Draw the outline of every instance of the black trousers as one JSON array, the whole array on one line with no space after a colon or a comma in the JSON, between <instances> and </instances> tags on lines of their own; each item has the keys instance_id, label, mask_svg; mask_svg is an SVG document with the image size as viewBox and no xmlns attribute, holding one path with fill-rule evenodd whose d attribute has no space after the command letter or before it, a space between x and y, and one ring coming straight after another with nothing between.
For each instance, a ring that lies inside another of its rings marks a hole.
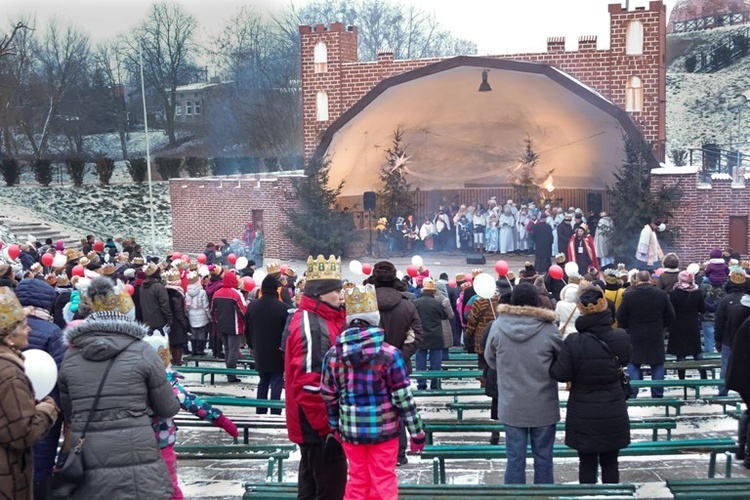
<instances>
[{"instance_id":1,"label":"black trousers","mask_svg":"<svg viewBox=\"0 0 750 500\"><path fill-rule=\"evenodd\" d=\"M301 456L298 477L298 500L342 500L344 495L347 479L347 461L342 447L339 456L325 458L322 444L300 444Z\"/></svg>"},{"instance_id":2,"label":"black trousers","mask_svg":"<svg viewBox=\"0 0 750 500\"><path fill-rule=\"evenodd\" d=\"M618 460L619 450L600 453L586 453L578 452L579 458L579 483L584 484L593 484L597 482L597 475L598 467L601 466L602 476L602 483L619 483L619 473Z\"/></svg>"}]
</instances>

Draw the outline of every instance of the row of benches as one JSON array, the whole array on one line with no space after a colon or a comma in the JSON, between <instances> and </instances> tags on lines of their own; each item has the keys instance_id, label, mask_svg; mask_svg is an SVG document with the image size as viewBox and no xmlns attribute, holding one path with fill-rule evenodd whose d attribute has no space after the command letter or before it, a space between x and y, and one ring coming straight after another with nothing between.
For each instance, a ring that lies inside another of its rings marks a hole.
<instances>
[{"instance_id":1,"label":"row of benches","mask_svg":"<svg viewBox=\"0 0 750 500\"><path fill-rule=\"evenodd\" d=\"M569 484L537 485L533 484L519 485L489 484L485 485L455 484L427 485L417 484L399 484L399 500L439 499L444 500L489 499L572 499L605 498L611 500L636 498L636 486L631 484ZM747 500L750 489L750 477L741 479L711 479L667 480L666 484L676 500L735 499ZM296 499L297 491L297 483L260 483L246 482L244 486L243 500L275 500Z\"/></svg>"}]
</instances>

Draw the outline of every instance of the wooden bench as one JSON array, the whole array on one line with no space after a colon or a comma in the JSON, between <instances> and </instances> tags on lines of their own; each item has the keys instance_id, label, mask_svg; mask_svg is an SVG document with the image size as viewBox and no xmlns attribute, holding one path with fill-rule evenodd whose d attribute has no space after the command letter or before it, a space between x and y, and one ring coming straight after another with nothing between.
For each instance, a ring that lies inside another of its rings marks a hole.
<instances>
[{"instance_id":1,"label":"wooden bench","mask_svg":"<svg viewBox=\"0 0 750 500\"><path fill-rule=\"evenodd\" d=\"M708 477L714 478L716 470L716 457L718 453L724 453L726 457L726 466L725 471L726 477L731 477L731 466L732 454L738 446L732 439L698 439L696 440L679 440L652 442L632 442L627 448L620 450L620 456L669 455L691 453L710 453ZM433 459L433 479L435 484L446 484L445 464L446 459L458 460L479 459L506 459L506 447L502 445L433 445L426 447L422 454L422 459ZM577 451L564 445L555 444L553 453L553 457L578 457ZM529 446L527 454L532 453Z\"/></svg>"},{"instance_id":2,"label":"wooden bench","mask_svg":"<svg viewBox=\"0 0 750 500\"><path fill-rule=\"evenodd\" d=\"M731 479L726 478L722 479L701 479L673 480L669 479L665 482L676 500L733 499L744 500L750 497L750 478L745 478Z\"/></svg>"},{"instance_id":3,"label":"wooden bench","mask_svg":"<svg viewBox=\"0 0 750 500\"><path fill-rule=\"evenodd\" d=\"M259 376L259 373L255 370L237 368L233 369L229 368L213 367L199 367L179 366L177 372L184 374L199 374L200 376L201 383L205 383L205 376L209 374L210 380L210 385L215 385L215 375L221 375L242 377L247 376Z\"/></svg>"},{"instance_id":4,"label":"wooden bench","mask_svg":"<svg viewBox=\"0 0 750 500\"><path fill-rule=\"evenodd\" d=\"M631 381L631 385L635 388L648 388L659 387L663 388L676 387L682 387L684 390L684 398L687 399L687 390L690 388L694 389L696 399L700 398L700 389L706 387L714 387L718 388L724 386L724 381L721 379L687 379L683 380L677 379L667 379L663 380L635 380Z\"/></svg>"},{"instance_id":5,"label":"wooden bench","mask_svg":"<svg viewBox=\"0 0 750 500\"><path fill-rule=\"evenodd\" d=\"M296 445L288 445L176 445L174 448L179 460L268 460L268 466L266 480L273 481L275 464L278 464L276 480L283 481L283 460L289 458L290 453L296 450Z\"/></svg>"},{"instance_id":6,"label":"wooden bench","mask_svg":"<svg viewBox=\"0 0 750 500\"><path fill-rule=\"evenodd\" d=\"M742 404L742 399L738 396L709 396L700 398L700 401L706 404L721 405L724 414L728 414L728 407L736 408L738 404Z\"/></svg>"},{"instance_id":7,"label":"wooden bench","mask_svg":"<svg viewBox=\"0 0 750 500\"><path fill-rule=\"evenodd\" d=\"M210 396L202 398L202 399L209 404L221 407L224 406L247 407L256 408L283 409L285 408L285 402L282 400L276 400L260 399L244 397L220 396Z\"/></svg>"},{"instance_id":8,"label":"wooden bench","mask_svg":"<svg viewBox=\"0 0 750 500\"><path fill-rule=\"evenodd\" d=\"M466 485L452 484L431 485L419 484L399 484L398 500L418 500L427 499L434 500L513 499L517 498L542 499L584 499L588 498L625 499L635 498L635 486L630 484L542 484L506 485L502 484L482 485L470 484ZM244 486L245 492L243 496L244 500L262 499L271 500L297 499L297 483L262 483L246 482Z\"/></svg>"},{"instance_id":9,"label":"wooden bench","mask_svg":"<svg viewBox=\"0 0 750 500\"><path fill-rule=\"evenodd\" d=\"M250 429L257 430L278 430L287 428L285 420L271 420L260 418L234 417L228 416L237 427L239 431L242 430L242 440L245 445L249 444ZM210 422L194 418L180 418L174 420L178 428L201 428L220 429ZM239 438L234 438L234 443L238 444Z\"/></svg>"},{"instance_id":10,"label":"wooden bench","mask_svg":"<svg viewBox=\"0 0 750 500\"><path fill-rule=\"evenodd\" d=\"M225 363L225 359L217 358L210 356L195 356L192 355L188 356L184 356L182 360L188 367L190 363L193 363L195 367L199 367L201 363L221 363L222 365ZM237 361L238 366L245 368L254 369L255 361L252 357L240 358Z\"/></svg>"},{"instance_id":11,"label":"wooden bench","mask_svg":"<svg viewBox=\"0 0 750 500\"><path fill-rule=\"evenodd\" d=\"M480 421L463 421L459 422L444 420L439 421L433 420L423 420L426 441L428 445L434 444L433 439L433 433L483 433L500 432L504 431L505 426L501 422L484 420ZM666 440L671 440L671 431L677 427L675 419L662 419L658 420L638 420L629 422L631 430L652 430L652 441L658 441L658 429L666 430ZM565 426L565 422L559 422L556 427L558 431L564 430Z\"/></svg>"},{"instance_id":12,"label":"wooden bench","mask_svg":"<svg viewBox=\"0 0 750 500\"><path fill-rule=\"evenodd\" d=\"M629 407L665 407L665 416L670 418L670 408L674 408L676 417L681 414L681 408L687 403L682 399L659 398L635 398L627 401ZM474 410L491 410L491 400L483 401L461 402L448 403L445 407L457 411L457 420L463 421L463 411ZM560 401L560 407L563 408L567 407L567 401Z\"/></svg>"}]
</instances>

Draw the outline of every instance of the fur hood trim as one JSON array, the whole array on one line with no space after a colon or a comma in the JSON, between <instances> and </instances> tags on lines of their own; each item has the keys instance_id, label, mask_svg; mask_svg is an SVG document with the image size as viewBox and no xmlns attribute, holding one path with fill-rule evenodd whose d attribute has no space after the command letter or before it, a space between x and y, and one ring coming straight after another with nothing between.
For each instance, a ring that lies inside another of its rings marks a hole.
<instances>
[{"instance_id":1,"label":"fur hood trim","mask_svg":"<svg viewBox=\"0 0 750 500\"><path fill-rule=\"evenodd\" d=\"M64 336L65 343L69 345L74 345L79 337L88 334L97 334L112 333L124 335L136 339L142 339L150 332L148 327L129 318L121 314L110 312L93 313L82 322L66 329Z\"/></svg>"},{"instance_id":2,"label":"fur hood trim","mask_svg":"<svg viewBox=\"0 0 750 500\"><path fill-rule=\"evenodd\" d=\"M546 322L553 323L556 321L556 316L554 311L545 308L528 306L516 306L505 304L500 304L497 309L498 314L506 314L523 316L534 317Z\"/></svg>"}]
</instances>

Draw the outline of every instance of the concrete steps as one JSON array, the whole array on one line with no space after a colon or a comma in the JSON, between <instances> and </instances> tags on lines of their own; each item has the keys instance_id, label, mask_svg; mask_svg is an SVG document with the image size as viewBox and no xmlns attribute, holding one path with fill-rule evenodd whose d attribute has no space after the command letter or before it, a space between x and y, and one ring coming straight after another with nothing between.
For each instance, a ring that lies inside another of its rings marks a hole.
<instances>
[{"instance_id":1,"label":"concrete steps","mask_svg":"<svg viewBox=\"0 0 750 500\"><path fill-rule=\"evenodd\" d=\"M62 240L67 248L80 246L80 237L77 235L73 235L59 231L42 222L25 220L19 220L6 217L0 217L0 224L8 228L15 236L19 243L28 241L30 235L43 243L48 237L54 242Z\"/></svg>"}]
</instances>

